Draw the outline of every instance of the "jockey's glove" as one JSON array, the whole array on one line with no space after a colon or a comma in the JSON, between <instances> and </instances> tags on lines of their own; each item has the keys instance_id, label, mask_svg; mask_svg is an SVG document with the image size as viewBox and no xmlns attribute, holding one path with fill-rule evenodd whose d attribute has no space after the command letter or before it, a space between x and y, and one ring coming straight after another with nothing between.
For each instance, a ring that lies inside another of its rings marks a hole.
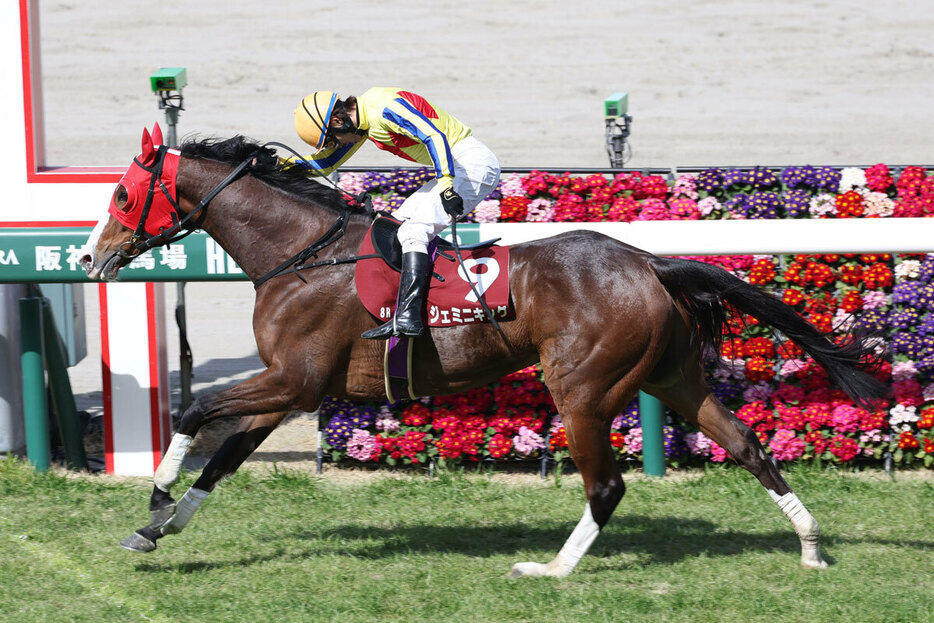
<instances>
[{"instance_id":1,"label":"jockey's glove","mask_svg":"<svg viewBox=\"0 0 934 623\"><path fill-rule=\"evenodd\" d=\"M454 188L449 188L441 193L442 206L445 212L450 215L453 219L457 219L463 214L464 208L463 198L452 189Z\"/></svg>"}]
</instances>

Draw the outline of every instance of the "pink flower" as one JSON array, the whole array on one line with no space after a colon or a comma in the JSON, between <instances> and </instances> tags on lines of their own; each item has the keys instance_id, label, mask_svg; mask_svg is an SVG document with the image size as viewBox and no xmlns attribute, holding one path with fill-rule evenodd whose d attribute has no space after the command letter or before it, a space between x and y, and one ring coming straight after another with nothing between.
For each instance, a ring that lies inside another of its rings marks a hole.
<instances>
[{"instance_id":1,"label":"pink flower","mask_svg":"<svg viewBox=\"0 0 934 623\"><path fill-rule=\"evenodd\" d=\"M706 456L710 455L713 441L701 432L697 432L695 433L689 433L685 435L685 441L692 455Z\"/></svg>"},{"instance_id":2,"label":"pink flower","mask_svg":"<svg viewBox=\"0 0 934 623\"><path fill-rule=\"evenodd\" d=\"M862 417L862 410L854 406L848 405L842 405L837 407L833 410L831 423L835 430L842 433L857 431Z\"/></svg>"},{"instance_id":3,"label":"pink flower","mask_svg":"<svg viewBox=\"0 0 934 623\"><path fill-rule=\"evenodd\" d=\"M795 460L801 457L805 451L806 445L804 440L798 437L794 431L786 429L777 430L768 444L776 460L783 461Z\"/></svg>"},{"instance_id":4,"label":"pink flower","mask_svg":"<svg viewBox=\"0 0 934 623\"><path fill-rule=\"evenodd\" d=\"M526 220L529 222L553 222L555 214L552 201L544 198L533 199L528 205Z\"/></svg>"},{"instance_id":5,"label":"pink flower","mask_svg":"<svg viewBox=\"0 0 934 623\"><path fill-rule=\"evenodd\" d=\"M347 455L351 458L364 462L372 460L376 449L380 446L379 439L364 429L355 428L352 432L351 436L347 443Z\"/></svg>"},{"instance_id":6,"label":"pink flower","mask_svg":"<svg viewBox=\"0 0 934 623\"><path fill-rule=\"evenodd\" d=\"M492 200L484 200L477 205L472 214L474 221L478 223L492 223L498 221L500 214L500 206L498 201Z\"/></svg>"},{"instance_id":7,"label":"pink flower","mask_svg":"<svg viewBox=\"0 0 934 623\"><path fill-rule=\"evenodd\" d=\"M664 202L659 199L648 199L643 202L641 211L635 220L639 221L670 220L670 214Z\"/></svg>"},{"instance_id":8,"label":"pink flower","mask_svg":"<svg viewBox=\"0 0 934 623\"><path fill-rule=\"evenodd\" d=\"M637 454L642 451L643 444L642 431L641 427L637 427L630 429L629 433L625 436L624 441L626 448L626 452L629 454Z\"/></svg>"},{"instance_id":9,"label":"pink flower","mask_svg":"<svg viewBox=\"0 0 934 623\"><path fill-rule=\"evenodd\" d=\"M725 462L729 456L726 450L714 441L711 441L711 462Z\"/></svg>"}]
</instances>

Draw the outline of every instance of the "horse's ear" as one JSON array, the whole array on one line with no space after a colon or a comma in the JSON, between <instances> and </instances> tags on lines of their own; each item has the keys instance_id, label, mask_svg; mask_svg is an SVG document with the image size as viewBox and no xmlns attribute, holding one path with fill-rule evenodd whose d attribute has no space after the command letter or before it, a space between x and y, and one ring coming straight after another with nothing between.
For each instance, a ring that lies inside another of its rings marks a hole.
<instances>
[{"instance_id":1,"label":"horse's ear","mask_svg":"<svg viewBox=\"0 0 934 623\"><path fill-rule=\"evenodd\" d=\"M158 122L156 122L153 129L152 134L152 141L155 146L160 146L164 144L163 135L160 127Z\"/></svg>"},{"instance_id":2,"label":"horse's ear","mask_svg":"<svg viewBox=\"0 0 934 623\"><path fill-rule=\"evenodd\" d=\"M154 161L155 155L155 151L152 137L150 135L148 129L144 128L143 131L141 143L141 157L140 159L143 164L147 165Z\"/></svg>"}]
</instances>

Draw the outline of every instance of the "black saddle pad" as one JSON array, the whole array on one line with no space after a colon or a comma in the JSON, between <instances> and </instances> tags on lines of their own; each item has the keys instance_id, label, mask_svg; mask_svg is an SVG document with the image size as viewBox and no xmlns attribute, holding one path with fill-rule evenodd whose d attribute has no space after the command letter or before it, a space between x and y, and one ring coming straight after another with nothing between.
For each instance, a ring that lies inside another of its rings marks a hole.
<instances>
[{"instance_id":1,"label":"black saddle pad","mask_svg":"<svg viewBox=\"0 0 934 623\"><path fill-rule=\"evenodd\" d=\"M389 216L380 215L375 219L371 228L371 238L374 248L384 261L397 272L401 272L402 260L401 244L397 236L397 231L402 221ZM442 239L438 245L438 253L450 260L455 260L453 243ZM500 238L470 245L459 245L462 250L487 248L494 245Z\"/></svg>"}]
</instances>

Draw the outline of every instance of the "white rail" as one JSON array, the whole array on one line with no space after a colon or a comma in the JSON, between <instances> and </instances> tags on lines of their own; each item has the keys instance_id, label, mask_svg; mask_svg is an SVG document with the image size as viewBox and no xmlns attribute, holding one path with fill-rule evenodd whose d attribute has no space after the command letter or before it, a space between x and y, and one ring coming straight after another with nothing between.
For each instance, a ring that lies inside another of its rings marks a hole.
<instances>
[{"instance_id":1,"label":"white rail","mask_svg":"<svg viewBox=\"0 0 934 623\"><path fill-rule=\"evenodd\" d=\"M503 223L480 224L480 240L501 238L503 244L513 244L542 238L573 230L593 230L659 255L699 255L825 253L921 253L934 252L934 218L874 218L866 219L735 220L699 221L642 221L627 223Z\"/></svg>"}]
</instances>

